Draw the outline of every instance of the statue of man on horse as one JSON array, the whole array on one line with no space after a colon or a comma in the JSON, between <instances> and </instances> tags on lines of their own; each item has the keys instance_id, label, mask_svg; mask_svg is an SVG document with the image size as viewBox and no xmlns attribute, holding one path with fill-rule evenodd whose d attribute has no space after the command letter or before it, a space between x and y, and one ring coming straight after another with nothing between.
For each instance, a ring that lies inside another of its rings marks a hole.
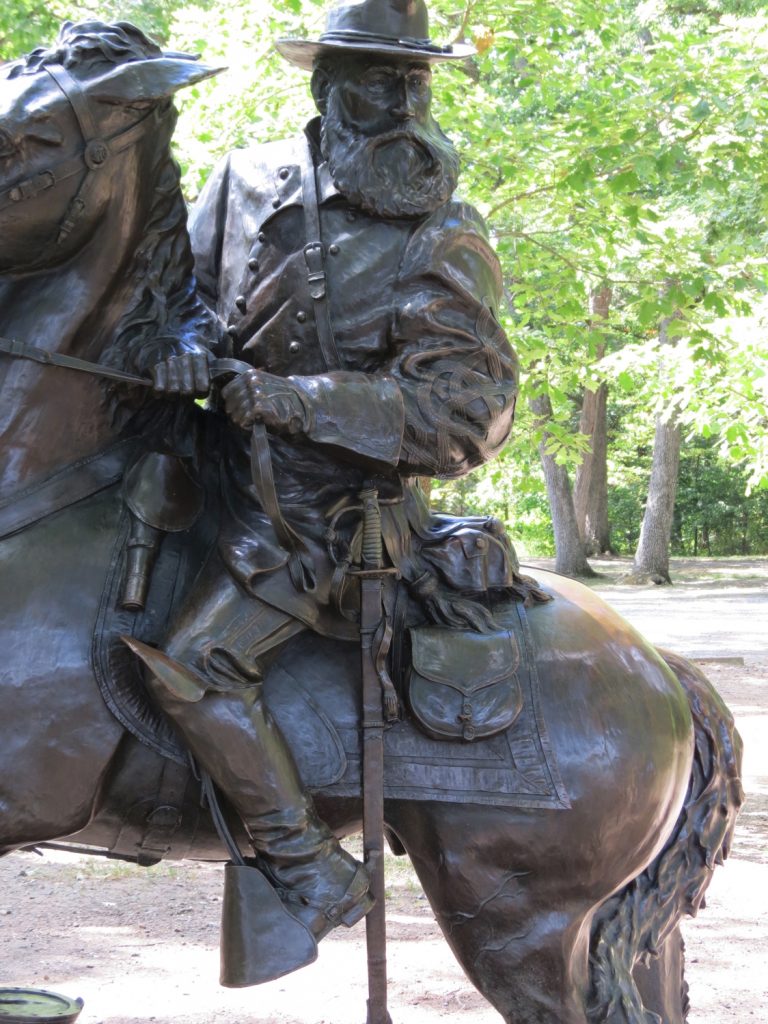
<instances>
[{"instance_id":1,"label":"statue of man on horse","mask_svg":"<svg viewBox=\"0 0 768 1024\"><path fill-rule=\"evenodd\" d=\"M128 23L65 25L58 40L0 71L4 161L0 193L0 651L0 853L63 841L147 864L166 857L223 860L229 853L222 931L222 983L255 984L310 962L327 931L367 916L370 1024L387 1024L382 938L382 832L410 857L449 942L471 980L505 1019L584 1024L646 1023L651 1009L671 1024L683 1024L686 1009L677 921L697 908L715 865L727 854L739 801L739 741L726 708L693 665L655 649L591 592L572 581L542 571L542 588L520 574L505 532L492 518L456 519L429 511L418 477L457 477L497 454L511 429L517 384L516 359L498 322L501 274L478 212L454 198L457 156L431 115L430 69L472 51L431 42L424 0L350 0L333 7L320 40L280 40L282 55L309 71L319 116L299 138L232 153L215 172L188 224L171 145L175 91L215 73L184 54L166 53ZM336 837L358 830L364 820L365 866L343 851ZM636 978L635 965L661 954L661 965ZM209 393L207 411L191 400Z\"/></svg>"}]
</instances>

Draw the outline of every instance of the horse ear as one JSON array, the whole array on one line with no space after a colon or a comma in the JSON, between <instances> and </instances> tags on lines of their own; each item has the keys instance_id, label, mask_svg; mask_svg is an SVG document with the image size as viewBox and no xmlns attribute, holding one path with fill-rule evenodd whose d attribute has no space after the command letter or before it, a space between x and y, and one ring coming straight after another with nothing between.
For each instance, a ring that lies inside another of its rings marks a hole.
<instances>
[{"instance_id":1,"label":"horse ear","mask_svg":"<svg viewBox=\"0 0 768 1024\"><path fill-rule=\"evenodd\" d=\"M92 98L106 103L135 105L156 102L170 97L179 89L190 86L216 74L225 69L196 64L195 58L167 55L163 57L132 62L120 65L104 75L87 83L87 92Z\"/></svg>"}]
</instances>

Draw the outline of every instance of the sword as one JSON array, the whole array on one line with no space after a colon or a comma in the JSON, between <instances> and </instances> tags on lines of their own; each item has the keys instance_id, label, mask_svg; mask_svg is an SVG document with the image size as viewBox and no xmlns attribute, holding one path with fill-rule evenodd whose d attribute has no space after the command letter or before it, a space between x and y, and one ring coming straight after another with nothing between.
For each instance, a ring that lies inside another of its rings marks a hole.
<instances>
[{"instance_id":1,"label":"sword","mask_svg":"<svg viewBox=\"0 0 768 1024\"><path fill-rule=\"evenodd\" d=\"M366 917L369 990L367 1024L392 1024L387 1005L386 925L384 858L384 734L387 723L398 718L398 699L383 663L378 663L389 647L389 637L382 638L383 652L374 650L375 638L386 616L383 604L384 579L389 575L398 576L397 570L384 567L381 515L376 488L369 482L360 494L363 511L362 568L354 574L360 578L361 596L362 716L363 736L363 821L364 857L370 880L370 890L376 902Z\"/></svg>"}]
</instances>

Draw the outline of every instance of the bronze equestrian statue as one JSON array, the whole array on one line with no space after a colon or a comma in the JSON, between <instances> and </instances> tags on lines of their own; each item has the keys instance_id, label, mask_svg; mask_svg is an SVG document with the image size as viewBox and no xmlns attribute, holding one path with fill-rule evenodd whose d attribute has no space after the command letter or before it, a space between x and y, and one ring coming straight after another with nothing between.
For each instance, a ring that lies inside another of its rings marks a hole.
<instances>
[{"instance_id":1,"label":"bronze equestrian statue","mask_svg":"<svg viewBox=\"0 0 768 1024\"><path fill-rule=\"evenodd\" d=\"M224 982L237 985L264 980L315 958L317 940L338 923L351 924L372 908L367 875L337 844L361 822L360 631L378 684L382 736L386 830L395 851L409 853L447 938L472 981L507 1020L573 1024L685 1020L676 922L697 907L716 861L726 855L739 798L738 739L727 711L700 674L684 661L659 654L586 588L548 573L538 583L520 576L511 546L494 520L454 520L428 511L416 477L460 475L496 454L510 431L516 386L516 360L498 324L500 271L477 212L453 197L459 162L429 111L431 65L467 54L431 43L423 3L363 1L334 7L320 41L281 40L283 55L309 70L320 116L300 138L230 155L214 173L191 219L192 256L176 169L169 155L174 90L212 73L181 55L164 55L132 26L66 25L57 44L3 70L0 203L0 345L16 359L0 355L0 634L4 655L0 763L0 851L65 840L145 863L168 857L232 858L238 867L226 905ZM655 952L678 969L671 988L660 970L635 967ZM258 899L256 926L243 901ZM211 392L206 411L190 399Z\"/></svg>"}]
</instances>

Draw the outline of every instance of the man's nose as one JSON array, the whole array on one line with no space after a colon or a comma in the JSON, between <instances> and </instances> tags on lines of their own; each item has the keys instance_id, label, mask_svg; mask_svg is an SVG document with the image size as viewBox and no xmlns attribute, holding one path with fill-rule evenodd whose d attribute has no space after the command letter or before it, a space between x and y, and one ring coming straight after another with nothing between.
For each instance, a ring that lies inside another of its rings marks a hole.
<instances>
[{"instance_id":1,"label":"man's nose","mask_svg":"<svg viewBox=\"0 0 768 1024\"><path fill-rule=\"evenodd\" d=\"M403 121L413 119L416 112L414 99L406 82L399 82L395 103L390 109L390 113L393 118Z\"/></svg>"}]
</instances>

